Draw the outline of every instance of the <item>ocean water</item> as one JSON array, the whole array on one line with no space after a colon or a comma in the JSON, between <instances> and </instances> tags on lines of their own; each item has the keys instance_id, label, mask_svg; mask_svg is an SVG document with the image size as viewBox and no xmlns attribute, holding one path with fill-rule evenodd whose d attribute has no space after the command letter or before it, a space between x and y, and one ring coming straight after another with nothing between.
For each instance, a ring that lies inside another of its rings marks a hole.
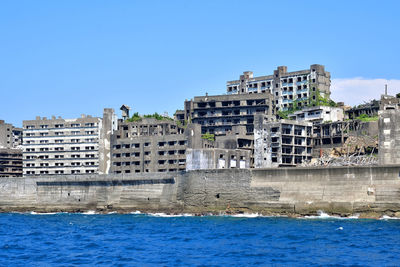
<instances>
[{"instance_id":1,"label":"ocean water","mask_svg":"<svg viewBox=\"0 0 400 267\"><path fill-rule=\"evenodd\" d=\"M191 266L310 266L400 266L400 220L390 219L373 220L361 219L338 219L322 215L318 217L296 219L277 217L263 217L255 215L223 216L168 216L161 214L146 215L142 214L113 214L101 215L92 213L78 214L59 213L55 214L13 213L0 214L0 266Z\"/></svg>"}]
</instances>

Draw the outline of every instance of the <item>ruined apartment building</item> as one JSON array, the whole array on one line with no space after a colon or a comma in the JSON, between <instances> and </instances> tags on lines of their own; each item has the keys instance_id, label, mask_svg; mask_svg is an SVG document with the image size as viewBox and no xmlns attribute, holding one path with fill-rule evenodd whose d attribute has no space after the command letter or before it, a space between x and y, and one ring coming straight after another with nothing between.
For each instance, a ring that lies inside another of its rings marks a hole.
<instances>
[{"instance_id":1,"label":"ruined apartment building","mask_svg":"<svg viewBox=\"0 0 400 267\"><path fill-rule=\"evenodd\" d=\"M330 99L330 73L326 71L323 65L314 64L310 66L310 69L291 72L287 72L287 66L279 66L272 75L253 77L253 72L247 71L242 74L239 80L229 81L227 83L227 94L257 94L267 92L272 93L274 104L277 110L286 110L295 106L301 107L312 104L312 100L317 100L318 96Z\"/></svg>"},{"instance_id":2,"label":"ruined apartment building","mask_svg":"<svg viewBox=\"0 0 400 267\"><path fill-rule=\"evenodd\" d=\"M20 149L8 148L0 148L0 177L22 177L23 172L22 169L23 164L22 161L22 150Z\"/></svg>"},{"instance_id":3,"label":"ruined apartment building","mask_svg":"<svg viewBox=\"0 0 400 267\"><path fill-rule=\"evenodd\" d=\"M131 122L119 122L118 129L112 136L112 162L111 173L164 172L184 171L186 168L186 151L188 147L193 148L201 148L205 146L207 141L201 138L200 125L189 124L186 128L178 127L177 123L171 120L157 120L153 118L143 118L139 121Z\"/></svg>"},{"instance_id":4,"label":"ruined apartment building","mask_svg":"<svg viewBox=\"0 0 400 267\"><path fill-rule=\"evenodd\" d=\"M14 127L12 124L7 123L6 124L4 120L0 120L0 148L16 148L22 145L22 130L23 129Z\"/></svg>"},{"instance_id":5,"label":"ruined apartment building","mask_svg":"<svg viewBox=\"0 0 400 267\"><path fill-rule=\"evenodd\" d=\"M116 126L115 118L112 109L105 109L103 118L82 115L81 118L71 119L65 119L53 116L51 119L36 117L36 120L27 120L23 121L23 158L24 176L37 175L83 174L94 173L107 173L107 170L102 170L107 152L107 148L101 146L111 143L103 140L110 134Z\"/></svg>"},{"instance_id":6,"label":"ruined apartment building","mask_svg":"<svg viewBox=\"0 0 400 267\"><path fill-rule=\"evenodd\" d=\"M326 106L317 106L313 107L307 107L288 115L289 120L303 121L307 121L315 123L331 122L342 121L344 120L344 113L343 108Z\"/></svg>"},{"instance_id":7,"label":"ruined apartment building","mask_svg":"<svg viewBox=\"0 0 400 267\"><path fill-rule=\"evenodd\" d=\"M12 124L7 123L6 124L4 120L0 120L0 177L18 177L22 176L22 152L21 148L22 138L22 129L14 127Z\"/></svg>"},{"instance_id":8,"label":"ruined apartment building","mask_svg":"<svg viewBox=\"0 0 400 267\"><path fill-rule=\"evenodd\" d=\"M282 120L278 122L271 122L261 115L256 115L255 118L254 141L254 164L255 168L263 168L287 166L296 166L307 160L311 160L312 156L312 123L308 122L299 122L288 120Z\"/></svg>"},{"instance_id":9,"label":"ruined apartment building","mask_svg":"<svg viewBox=\"0 0 400 267\"><path fill-rule=\"evenodd\" d=\"M372 140L374 138L378 135L378 122L376 121L365 122L358 120L345 120L347 121L326 122L313 125L313 144L315 149L326 148L331 148L340 147L344 145L349 137L362 137L367 138Z\"/></svg>"},{"instance_id":10,"label":"ruined apartment building","mask_svg":"<svg viewBox=\"0 0 400 267\"><path fill-rule=\"evenodd\" d=\"M201 125L202 134L207 133L218 135L228 135L232 133L232 126L238 125L245 126L248 134L252 134L254 127L254 114L263 114L272 117L272 95L268 92L257 94L244 94L230 95L198 96L189 101L185 101L185 107L184 116L185 120L191 120L192 123ZM182 120L182 112L178 111L175 115L176 119Z\"/></svg>"}]
</instances>

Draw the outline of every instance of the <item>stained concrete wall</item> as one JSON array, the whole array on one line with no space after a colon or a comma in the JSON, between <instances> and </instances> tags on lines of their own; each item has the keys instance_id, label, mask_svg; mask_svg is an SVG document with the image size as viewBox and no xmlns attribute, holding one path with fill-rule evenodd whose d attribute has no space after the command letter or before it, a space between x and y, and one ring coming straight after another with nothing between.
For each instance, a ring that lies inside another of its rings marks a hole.
<instances>
[{"instance_id":1,"label":"stained concrete wall","mask_svg":"<svg viewBox=\"0 0 400 267\"><path fill-rule=\"evenodd\" d=\"M384 111L379 111L379 164L400 164L400 110L386 110Z\"/></svg>"},{"instance_id":2,"label":"stained concrete wall","mask_svg":"<svg viewBox=\"0 0 400 267\"><path fill-rule=\"evenodd\" d=\"M195 212L259 212L266 214L312 214L319 210L343 215L355 213L369 213L373 212L390 214L400 211L400 165L386 165L388 166L362 167L302 168L251 169L201 170L187 172L165 173L145 173L125 175L70 176L31 178L6 178L0 180L0 211L22 211L26 210L47 211L82 211L86 210L123 211Z\"/></svg>"}]
</instances>

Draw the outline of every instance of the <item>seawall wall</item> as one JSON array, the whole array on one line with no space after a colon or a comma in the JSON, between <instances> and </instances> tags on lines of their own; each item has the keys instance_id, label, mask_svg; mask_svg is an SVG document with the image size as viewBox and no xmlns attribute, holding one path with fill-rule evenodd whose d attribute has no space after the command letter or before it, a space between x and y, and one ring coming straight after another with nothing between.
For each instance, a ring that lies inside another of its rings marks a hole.
<instances>
[{"instance_id":1,"label":"seawall wall","mask_svg":"<svg viewBox=\"0 0 400 267\"><path fill-rule=\"evenodd\" d=\"M173 173L146 173L123 175L89 175L28 178L5 178L0 180L0 211L84 211L88 210L129 212L139 210L145 212L165 212L169 213L182 212L202 213L207 212L217 213L222 212L257 212L265 214L314 214L319 210L334 214L349 215L354 213L400 215L400 164L387 166L358 167L302 168L246 169L201 170Z\"/></svg>"}]
</instances>

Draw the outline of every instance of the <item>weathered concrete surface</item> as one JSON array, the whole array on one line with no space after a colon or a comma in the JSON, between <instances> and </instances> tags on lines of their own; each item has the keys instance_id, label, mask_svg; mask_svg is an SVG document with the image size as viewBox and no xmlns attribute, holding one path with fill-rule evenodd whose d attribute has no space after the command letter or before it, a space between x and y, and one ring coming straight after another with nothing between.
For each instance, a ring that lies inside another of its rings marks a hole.
<instances>
[{"instance_id":1,"label":"weathered concrete surface","mask_svg":"<svg viewBox=\"0 0 400 267\"><path fill-rule=\"evenodd\" d=\"M70 176L30 178L6 178L0 180L0 211L84 211L88 210L129 212L133 211L174 213L179 212L204 213L217 213L256 212L267 214L303 215L314 214L319 210L344 216L360 212L364 216L374 217L384 214L391 216L400 212L400 164L390 166L358 167L306 168L246 169L204 170L170 173L145 173L124 175Z\"/></svg>"}]
</instances>

